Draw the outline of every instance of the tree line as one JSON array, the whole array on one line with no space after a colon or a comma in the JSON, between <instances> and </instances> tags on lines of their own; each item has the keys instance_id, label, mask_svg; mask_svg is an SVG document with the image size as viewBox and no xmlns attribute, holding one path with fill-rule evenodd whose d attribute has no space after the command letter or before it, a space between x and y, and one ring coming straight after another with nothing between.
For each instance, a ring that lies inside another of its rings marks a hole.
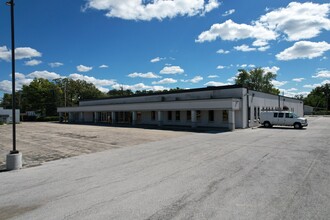
<instances>
[{"instance_id":1,"label":"tree line","mask_svg":"<svg viewBox=\"0 0 330 220\"><path fill-rule=\"evenodd\" d=\"M169 90L154 91L150 90L141 90L133 91L129 89L122 89L124 88L110 90L106 93L101 92L94 84L81 80L75 80L68 78L63 78L55 79L51 81L43 78L36 78L28 85L23 85L22 89L16 92L16 105L22 112L33 111L43 116L52 116L57 115L57 107L68 107L77 106L80 100L125 96L139 95L182 90L181 88L173 88ZM235 80L235 85L241 85L249 89L277 95L281 93L271 82L276 79L276 74L270 72L266 72L261 68L255 68L248 71L240 68ZM298 94L295 98L303 100L305 104L325 110L330 110L330 84L327 84L314 88L307 97ZM12 105L11 94L5 93L1 102L0 105L5 108L10 109Z\"/></svg>"}]
</instances>

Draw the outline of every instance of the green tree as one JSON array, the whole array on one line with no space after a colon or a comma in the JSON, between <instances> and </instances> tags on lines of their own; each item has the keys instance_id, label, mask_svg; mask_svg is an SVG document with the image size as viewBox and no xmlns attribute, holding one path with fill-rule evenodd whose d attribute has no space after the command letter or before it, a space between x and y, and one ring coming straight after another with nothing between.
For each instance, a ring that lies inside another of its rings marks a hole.
<instances>
[{"instance_id":1,"label":"green tree","mask_svg":"<svg viewBox=\"0 0 330 220\"><path fill-rule=\"evenodd\" d=\"M249 72L243 69L238 69L239 73L235 80L235 84L244 86L252 90L263 92L270 93L278 95L281 92L277 89L276 89L272 83L273 82L271 81L276 79L276 74L269 72L265 73L264 69L260 68L255 68L249 71Z\"/></svg>"},{"instance_id":2,"label":"green tree","mask_svg":"<svg viewBox=\"0 0 330 220\"><path fill-rule=\"evenodd\" d=\"M304 100L304 104L307 105L308 105L321 109L325 109L329 111L330 109L330 84L327 84L320 86L313 89Z\"/></svg>"}]
</instances>

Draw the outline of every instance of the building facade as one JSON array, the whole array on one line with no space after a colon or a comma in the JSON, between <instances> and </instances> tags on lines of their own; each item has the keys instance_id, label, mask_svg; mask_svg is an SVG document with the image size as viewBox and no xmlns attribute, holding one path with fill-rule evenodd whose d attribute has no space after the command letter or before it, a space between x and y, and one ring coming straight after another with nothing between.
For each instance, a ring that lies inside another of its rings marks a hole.
<instances>
[{"instance_id":1,"label":"building facade","mask_svg":"<svg viewBox=\"0 0 330 220\"><path fill-rule=\"evenodd\" d=\"M126 97L120 97L80 101L78 107L59 107L57 110L61 119L67 114L69 123L81 123L114 124L149 125L167 126L166 125L176 126L205 127L227 128L232 131L236 128L245 128L259 125L258 119L261 111L274 110L289 110L299 115L303 116L303 102L296 99L249 90L241 86L233 85L232 86L210 87L205 88L184 90L172 92L150 94L144 95L137 95Z\"/></svg>"},{"instance_id":2,"label":"building facade","mask_svg":"<svg viewBox=\"0 0 330 220\"><path fill-rule=\"evenodd\" d=\"M0 109L0 122L7 123L12 123L12 109L3 109L1 106ZM20 110L18 109L16 109L15 114L16 123L20 123Z\"/></svg>"}]
</instances>

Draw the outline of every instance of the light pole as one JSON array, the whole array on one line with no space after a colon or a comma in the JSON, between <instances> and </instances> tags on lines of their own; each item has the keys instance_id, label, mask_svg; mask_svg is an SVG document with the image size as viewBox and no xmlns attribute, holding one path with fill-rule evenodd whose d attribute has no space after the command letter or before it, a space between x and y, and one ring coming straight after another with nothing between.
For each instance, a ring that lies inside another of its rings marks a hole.
<instances>
[{"instance_id":1,"label":"light pole","mask_svg":"<svg viewBox=\"0 0 330 220\"><path fill-rule=\"evenodd\" d=\"M6 5L10 6L11 22L11 46L12 76L12 131L13 147L9 154L7 155L7 159L6 164L7 170L13 170L18 169L22 167L22 155L16 148L16 107L15 86L15 48L14 17L14 4L15 6L14 0L9 0L11 1L6 2Z\"/></svg>"}]
</instances>

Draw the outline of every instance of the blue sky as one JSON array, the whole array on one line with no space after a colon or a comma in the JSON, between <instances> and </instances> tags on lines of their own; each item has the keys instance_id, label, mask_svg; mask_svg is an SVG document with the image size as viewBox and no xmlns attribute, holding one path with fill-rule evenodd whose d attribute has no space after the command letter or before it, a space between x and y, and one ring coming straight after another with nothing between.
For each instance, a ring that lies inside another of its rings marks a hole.
<instances>
[{"instance_id":1,"label":"blue sky","mask_svg":"<svg viewBox=\"0 0 330 220\"><path fill-rule=\"evenodd\" d=\"M16 68L17 90L37 77L52 79L62 77L69 77L73 79L83 79L94 84L102 91L121 88L136 90L155 90L173 88L194 88L232 84L235 76L240 68L250 69L256 67L261 67L277 74L277 80L272 83L289 97L298 94L306 95L315 87L330 82L330 1L297 1L293 2L281 0L272 1L258 0L219 1L215 0L107 0L15 0ZM0 97L6 92L11 93L10 32L10 10L4 1L0 6L0 90Z\"/></svg>"}]
</instances>

